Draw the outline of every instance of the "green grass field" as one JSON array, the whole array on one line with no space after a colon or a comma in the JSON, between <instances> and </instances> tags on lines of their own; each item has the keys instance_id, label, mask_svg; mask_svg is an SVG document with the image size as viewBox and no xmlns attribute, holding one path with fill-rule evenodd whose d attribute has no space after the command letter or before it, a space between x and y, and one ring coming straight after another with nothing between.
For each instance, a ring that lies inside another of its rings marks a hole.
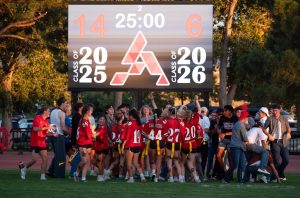
<instances>
[{"instance_id":1,"label":"green grass field","mask_svg":"<svg viewBox=\"0 0 300 198\"><path fill-rule=\"evenodd\" d=\"M166 182L156 183L149 182L145 183L137 182L133 184L128 184L121 181L110 181L103 183L97 183L95 177L88 177L89 183L76 183L72 180L66 179L53 179L51 178L43 182L39 180L39 172L35 171L28 171L26 178L26 181L22 181L19 177L18 171L8 170L0 170L0 198L13 198L20 197L24 198L29 197L47 198L48 197L67 198L82 197L80 198L106 197L123 198L128 197L132 198L141 197L145 198L148 197L161 197L165 198L170 197L201 197L205 198L216 197L229 197L233 198L238 197L265 197L285 197L300 197L300 174L287 174L288 181L281 184L274 183L264 184L238 184L234 182L227 184L222 184L218 181L209 182L198 184L190 183L180 184L176 183L172 184Z\"/></svg>"}]
</instances>

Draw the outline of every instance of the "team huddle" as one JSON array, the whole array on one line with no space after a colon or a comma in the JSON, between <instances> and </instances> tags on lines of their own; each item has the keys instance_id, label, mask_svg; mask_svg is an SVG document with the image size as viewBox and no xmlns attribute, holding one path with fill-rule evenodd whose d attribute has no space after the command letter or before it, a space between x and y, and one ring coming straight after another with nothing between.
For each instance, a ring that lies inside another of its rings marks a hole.
<instances>
[{"instance_id":1,"label":"team huddle","mask_svg":"<svg viewBox=\"0 0 300 198\"><path fill-rule=\"evenodd\" d=\"M234 110L232 106L227 105L222 109L212 111L209 117L207 107L200 107L197 95L194 99L192 106L181 106L177 108L168 105L161 109L157 108L152 95L150 99L154 110L147 105L142 106L141 111L134 109L129 110L128 106L124 105L119 106L116 112L111 104L106 107L106 114L99 117L97 124L92 116L94 108L91 104L84 105L80 103L74 106L75 113L71 121L66 120L70 113L64 114L66 100L58 101L57 118L51 114L50 125L47 120L50 114L50 110L47 106L41 109L41 115L36 116L34 120L30 144L33 151L33 159L25 165L22 161L19 165L22 179L25 179L26 170L35 163L37 154L42 157L41 180L46 180L47 164L46 137L53 138L53 146L55 155L49 168L47 175L51 177L64 177L65 164L61 166L67 155L71 168L69 177L77 181L86 182L88 168L90 170L90 174L97 177L97 182L103 182L112 178L112 177L132 183L138 178L144 183L149 176L154 183L165 180L172 183L176 182L183 183L188 181L197 183L211 179L221 179L226 184L232 179L234 170L238 167L237 176L238 182L246 182L259 179L257 175L262 174L261 180L266 183L274 179L278 182L285 180L284 170L288 163L288 158L283 140L289 140L290 131L284 119L280 117L280 126L275 123L277 106L274 107L274 116L269 115L268 109L262 108L257 115L257 122L249 116L245 105ZM64 139L62 147L58 147L60 137ZM276 155L279 147L280 155ZM269 147L273 153L268 152ZM281 156L282 160L278 160Z\"/></svg>"}]
</instances>

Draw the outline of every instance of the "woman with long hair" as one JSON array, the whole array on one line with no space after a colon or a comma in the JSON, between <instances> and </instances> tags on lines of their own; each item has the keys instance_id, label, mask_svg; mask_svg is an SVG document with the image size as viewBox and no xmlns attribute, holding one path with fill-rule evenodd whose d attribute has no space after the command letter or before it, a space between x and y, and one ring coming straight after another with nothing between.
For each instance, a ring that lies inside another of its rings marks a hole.
<instances>
[{"instance_id":1,"label":"woman with long hair","mask_svg":"<svg viewBox=\"0 0 300 198\"><path fill-rule=\"evenodd\" d=\"M141 150L141 146L142 134L141 136L142 128L142 124L139 117L137 110L133 109L129 112L129 122L126 124L124 134L123 132L122 139L123 143L122 148L122 154L125 150L126 151L125 156L126 156L127 168L129 174L129 178L128 183L134 183L133 174L134 167L136 168L140 175L141 181L146 181L144 175L140 166L138 162L139 156Z\"/></svg>"},{"instance_id":2,"label":"woman with long hair","mask_svg":"<svg viewBox=\"0 0 300 198\"><path fill-rule=\"evenodd\" d=\"M185 132L181 134L182 145L181 150L182 155L181 166L182 174L184 177L185 173L185 163L187 163L187 166L196 183L200 183L201 181L197 172L196 169L195 159L198 151L198 144L199 140L201 140L203 136L203 131L199 123L200 122L195 122L195 119L193 119L193 112L190 110L186 110L186 115L184 120L185 126Z\"/></svg>"},{"instance_id":3,"label":"woman with long hair","mask_svg":"<svg viewBox=\"0 0 300 198\"><path fill-rule=\"evenodd\" d=\"M150 140L148 140L145 136L143 139L142 145L142 149L140 158L141 168L143 169L144 173L144 174L148 178L151 167L150 166L149 154ZM143 105L141 108L140 113L141 111L141 122L142 124L146 124L148 121L153 119L154 118L153 114L152 109L151 107L147 105Z\"/></svg>"},{"instance_id":4,"label":"woman with long hair","mask_svg":"<svg viewBox=\"0 0 300 198\"><path fill-rule=\"evenodd\" d=\"M167 138L166 139L166 157L168 169L169 176L169 180L168 181L172 183L174 182L173 173L173 166L174 164L176 169L179 176L179 180L183 183L184 179L183 175L181 175L181 167L179 162L180 152L180 141L181 143L180 137L180 133L183 133L185 130L183 121L177 118L176 115L176 108L172 107L168 110L169 112L169 117L164 121L163 130L163 135L164 133Z\"/></svg>"},{"instance_id":5,"label":"woman with long hair","mask_svg":"<svg viewBox=\"0 0 300 198\"><path fill-rule=\"evenodd\" d=\"M81 161L79 164L76 172L74 172L74 179L75 181L79 181L79 173L82 172L81 182L86 182L86 177L87 167L89 163L90 159L89 155L91 151L91 149L93 145L92 137L93 135L89 118L90 118L93 112L93 106L91 105L85 105L83 108L82 113L82 117L79 123L78 129L77 140L77 145L78 145L81 157Z\"/></svg>"},{"instance_id":6,"label":"woman with long hair","mask_svg":"<svg viewBox=\"0 0 300 198\"><path fill-rule=\"evenodd\" d=\"M124 167L125 156L121 153L122 145L121 137L124 132L125 128L125 124L123 122L125 118L124 114L121 112L117 112L115 116L116 123L112 126L112 130L111 134L112 138L112 148L113 154L112 152L113 160L114 160L110 165L107 171L108 176L110 175L112 170L117 166L119 165L119 177L120 179L124 177L123 175Z\"/></svg>"},{"instance_id":7,"label":"woman with long hair","mask_svg":"<svg viewBox=\"0 0 300 198\"><path fill-rule=\"evenodd\" d=\"M93 161L93 163L97 168L98 166L98 173L97 180L98 182L102 182L105 181L104 174L104 164L106 156L107 154L108 156L109 146L109 140L106 123L106 118L103 116L102 115L99 119L98 124L99 122L99 126L96 132L95 151L96 156L95 157Z\"/></svg>"},{"instance_id":8,"label":"woman with long hair","mask_svg":"<svg viewBox=\"0 0 300 198\"><path fill-rule=\"evenodd\" d=\"M165 150L165 142L163 136L163 120L160 118L162 111L158 109L154 109L154 119L149 121L144 125L143 130L143 131L150 141L150 160L152 172L152 178L154 182L158 182L158 180L161 170L162 156L164 156Z\"/></svg>"}]
</instances>

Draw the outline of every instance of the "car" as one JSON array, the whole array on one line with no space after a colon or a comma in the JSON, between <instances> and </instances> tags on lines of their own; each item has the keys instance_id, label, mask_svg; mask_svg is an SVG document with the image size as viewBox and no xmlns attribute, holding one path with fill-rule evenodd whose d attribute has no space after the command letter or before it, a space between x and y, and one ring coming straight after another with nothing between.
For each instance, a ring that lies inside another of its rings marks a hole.
<instances>
[{"instance_id":1,"label":"car","mask_svg":"<svg viewBox=\"0 0 300 198\"><path fill-rule=\"evenodd\" d=\"M257 114L259 111L261 107L248 107L248 111L250 115L254 118L258 115ZM294 116L289 113L286 111L282 109L281 108L280 114L288 119L289 122L294 120Z\"/></svg>"},{"instance_id":2,"label":"car","mask_svg":"<svg viewBox=\"0 0 300 198\"><path fill-rule=\"evenodd\" d=\"M12 121L12 128L27 128L26 125L27 127L26 122L27 124L27 119L23 118L19 119L17 118L13 118Z\"/></svg>"}]
</instances>

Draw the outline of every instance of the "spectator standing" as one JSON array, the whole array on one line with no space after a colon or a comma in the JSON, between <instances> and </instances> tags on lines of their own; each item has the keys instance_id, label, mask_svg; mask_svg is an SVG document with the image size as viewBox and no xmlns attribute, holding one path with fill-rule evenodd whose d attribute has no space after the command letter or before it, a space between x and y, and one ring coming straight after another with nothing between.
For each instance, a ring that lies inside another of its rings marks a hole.
<instances>
[{"instance_id":1,"label":"spectator standing","mask_svg":"<svg viewBox=\"0 0 300 198\"><path fill-rule=\"evenodd\" d=\"M246 111L242 111L241 115L238 121L233 125L231 141L229 146L231 151L232 160L232 164L226 172L224 178L223 177L223 182L228 183L233 172L237 167L238 169L237 174L238 182L241 183L242 181L242 174L245 160L245 156L244 152L246 151L246 144L248 144L248 139L246 134L247 132L245 124L247 124L248 120L248 115L250 114Z\"/></svg>"},{"instance_id":2,"label":"spectator standing","mask_svg":"<svg viewBox=\"0 0 300 198\"><path fill-rule=\"evenodd\" d=\"M49 138L54 152L54 156L52 160L52 162L48 170L48 174L47 175L51 177L64 178L65 176L66 157L65 140L65 134L68 136L69 132L65 124L65 111L64 113L67 104L68 104L67 100L63 97L62 97L57 100L57 107L53 110L52 111L50 117L50 123L54 125L55 125L56 129L55 131L56 135Z\"/></svg>"},{"instance_id":3,"label":"spectator standing","mask_svg":"<svg viewBox=\"0 0 300 198\"><path fill-rule=\"evenodd\" d=\"M217 159L222 170L224 171L224 166L223 157L224 151L228 149L229 146L231 141L232 131L234 123L238 121L238 118L233 114L234 112L234 110L232 106L230 105L225 105L224 108L224 112L222 116L221 116L218 124L219 132L219 139L220 139L218 151L217 155Z\"/></svg>"},{"instance_id":4,"label":"spectator standing","mask_svg":"<svg viewBox=\"0 0 300 198\"><path fill-rule=\"evenodd\" d=\"M71 121L72 125L71 140L72 145L75 146L77 145L76 141L77 137L77 131L79 122L81 118L83 106L83 103L78 103L74 105L74 110L75 112L72 118L72 123Z\"/></svg>"},{"instance_id":5,"label":"spectator standing","mask_svg":"<svg viewBox=\"0 0 300 198\"><path fill-rule=\"evenodd\" d=\"M268 136L269 137L271 150L273 157L275 166L277 170L280 177L284 180L286 180L285 176L284 171L289 162L289 154L288 147L289 141L291 138L291 132L289 124L287 118L283 117L280 113L281 107L279 104L275 104L272 106L273 112L273 116L268 118L265 123L264 128L270 130L267 134L265 130L265 132Z\"/></svg>"},{"instance_id":6,"label":"spectator standing","mask_svg":"<svg viewBox=\"0 0 300 198\"><path fill-rule=\"evenodd\" d=\"M204 174L205 170L206 164L207 163L209 144L208 144L210 139L208 133L209 135L210 121L208 117L207 118L208 113L208 109L206 107L202 107L201 110L201 115L200 124L203 130L204 136L203 140L200 147L201 159L201 165L202 171Z\"/></svg>"}]
</instances>

